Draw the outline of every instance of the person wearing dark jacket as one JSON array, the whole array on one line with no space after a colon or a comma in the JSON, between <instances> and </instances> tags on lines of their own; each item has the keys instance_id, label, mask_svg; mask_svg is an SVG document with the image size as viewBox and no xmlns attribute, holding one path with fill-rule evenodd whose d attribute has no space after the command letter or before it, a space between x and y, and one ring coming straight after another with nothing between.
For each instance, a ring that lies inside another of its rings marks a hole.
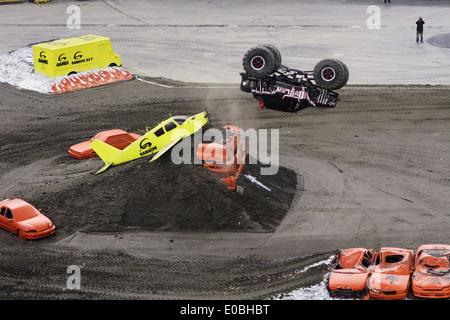
<instances>
[{"instance_id":1,"label":"person wearing dark jacket","mask_svg":"<svg viewBox=\"0 0 450 320\"><path fill-rule=\"evenodd\" d=\"M420 37L420 41L423 42L423 26L425 23L422 18L423 17L419 17L416 23L417 26L416 31L416 40L417 44L419 41L419 37Z\"/></svg>"}]
</instances>

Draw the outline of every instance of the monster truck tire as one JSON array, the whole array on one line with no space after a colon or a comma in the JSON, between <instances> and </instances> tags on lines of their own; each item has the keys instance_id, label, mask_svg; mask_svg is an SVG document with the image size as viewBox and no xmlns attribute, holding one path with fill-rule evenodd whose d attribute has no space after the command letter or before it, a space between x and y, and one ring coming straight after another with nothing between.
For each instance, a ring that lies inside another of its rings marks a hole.
<instances>
[{"instance_id":1,"label":"monster truck tire","mask_svg":"<svg viewBox=\"0 0 450 320\"><path fill-rule=\"evenodd\" d=\"M342 88L347 82L349 77L349 73L348 69L344 63L336 59L325 59L318 62L314 68L313 75L316 83L319 88L330 90L334 90Z\"/></svg>"},{"instance_id":2,"label":"monster truck tire","mask_svg":"<svg viewBox=\"0 0 450 320\"><path fill-rule=\"evenodd\" d=\"M337 62L342 63L340 64L344 67L345 75L345 82L344 80L345 84L344 85L348 82L349 76L349 70L346 64L343 62L339 60L335 59Z\"/></svg>"},{"instance_id":3,"label":"monster truck tire","mask_svg":"<svg viewBox=\"0 0 450 320\"><path fill-rule=\"evenodd\" d=\"M264 47L265 47L271 51L275 59L275 63L276 65L280 65L282 63L282 59L280 51L274 46L272 45L264 45Z\"/></svg>"},{"instance_id":4,"label":"monster truck tire","mask_svg":"<svg viewBox=\"0 0 450 320\"><path fill-rule=\"evenodd\" d=\"M263 46L259 46L251 49L246 52L243 59L243 67L246 72L251 75L257 77L264 77L269 75L275 72L276 68L276 60L271 50Z\"/></svg>"}]
</instances>

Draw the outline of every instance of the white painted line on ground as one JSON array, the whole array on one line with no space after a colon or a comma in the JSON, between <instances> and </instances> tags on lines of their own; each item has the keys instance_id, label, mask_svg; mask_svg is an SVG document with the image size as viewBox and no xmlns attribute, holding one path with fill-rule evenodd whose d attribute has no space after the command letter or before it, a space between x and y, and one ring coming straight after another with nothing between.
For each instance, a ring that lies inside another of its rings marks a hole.
<instances>
[{"instance_id":1,"label":"white painted line on ground","mask_svg":"<svg viewBox=\"0 0 450 320\"><path fill-rule=\"evenodd\" d=\"M207 88L220 89L236 89L236 87L230 86L172 86L166 85L151 81L142 79L135 75L135 78L140 81L151 84L167 88L191 88L200 89L204 88L209 89Z\"/></svg>"}]
</instances>

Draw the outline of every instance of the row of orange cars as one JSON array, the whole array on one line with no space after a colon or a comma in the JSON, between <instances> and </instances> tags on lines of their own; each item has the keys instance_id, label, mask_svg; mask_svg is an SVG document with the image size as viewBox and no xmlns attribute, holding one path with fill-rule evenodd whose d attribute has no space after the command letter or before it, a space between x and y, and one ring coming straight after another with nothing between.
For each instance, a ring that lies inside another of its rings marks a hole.
<instances>
[{"instance_id":1,"label":"row of orange cars","mask_svg":"<svg viewBox=\"0 0 450 320\"><path fill-rule=\"evenodd\" d=\"M331 296L336 297L360 299L394 300L405 299L409 293L418 298L443 299L450 299L450 245L436 244L425 244L420 246L415 254L413 250L391 247L383 247L377 252L372 249L360 248L352 248L338 251L329 267L330 273L327 286Z\"/></svg>"}]
</instances>

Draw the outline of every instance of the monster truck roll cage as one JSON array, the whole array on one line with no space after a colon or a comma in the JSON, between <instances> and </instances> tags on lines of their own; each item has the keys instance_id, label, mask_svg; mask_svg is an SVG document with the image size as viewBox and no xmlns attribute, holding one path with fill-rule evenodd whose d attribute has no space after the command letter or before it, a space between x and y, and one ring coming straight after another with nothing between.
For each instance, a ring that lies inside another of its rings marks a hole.
<instances>
[{"instance_id":1,"label":"monster truck roll cage","mask_svg":"<svg viewBox=\"0 0 450 320\"><path fill-rule=\"evenodd\" d=\"M259 103L261 108L265 107L290 111L296 111L306 106L327 107L335 107L339 98L339 94L333 91L342 87L346 84L349 75L347 66L341 61L334 59L325 59L317 63L313 71L303 71L287 67L281 63L281 55L275 47L268 45L251 48L244 56L243 65L245 72L241 73L241 83L240 88L242 91L252 93L254 97Z\"/></svg>"}]
</instances>

